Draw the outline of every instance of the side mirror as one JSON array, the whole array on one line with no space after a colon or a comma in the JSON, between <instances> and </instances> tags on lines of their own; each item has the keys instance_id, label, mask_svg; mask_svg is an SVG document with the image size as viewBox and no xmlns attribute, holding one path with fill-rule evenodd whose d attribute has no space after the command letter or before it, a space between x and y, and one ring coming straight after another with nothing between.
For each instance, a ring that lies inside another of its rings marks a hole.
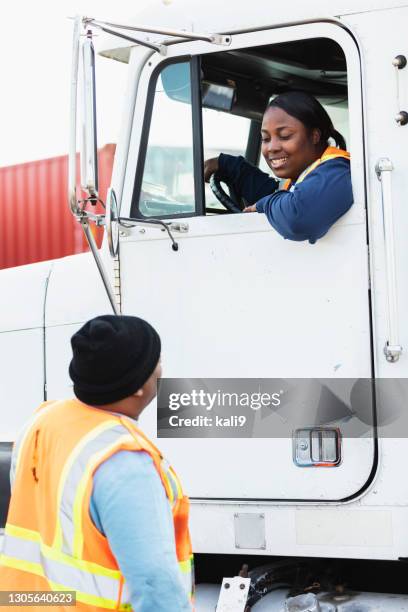
<instances>
[{"instance_id":1,"label":"side mirror","mask_svg":"<svg viewBox=\"0 0 408 612\"><path fill-rule=\"evenodd\" d=\"M82 105L81 148L80 152L81 170L81 187L91 197L98 198L98 173L97 140L96 103L95 68L95 54L92 39L92 35L88 30L87 37L82 44L82 68L81 91Z\"/></svg>"},{"instance_id":2,"label":"side mirror","mask_svg":"<svg viewBox=\"0 0 408 612\"><path fill-rule=\"evenodd\" d=\"M70 113L70 129L68 167L68 199L71 212L81 225L94 258L113 311L116 315L120 314L120 306L117 301L112 284L106 272L94 238L90 228L90 221L97 223L102 215L96 215L85 210L88 201L94 203L98 198L97 144L96 123L95 57L91 31L87 31L85 40L83 42L81 31L85 20L78 15L74 21L72 61L71 80ZM81 123L81 132L82 138L80 155L81 167L81 188L89 195L85 199L77 194L77 157L76 150L78 86L79 82L81 86L82 112ZM116 216L113 201L110 219L111 234L117 230L115 222ZM80 56L82 69L80 80L79 75ZM113 249L116 241L111 239Z\"/></svg>"},{"instance_id":3,"label":"side mirror","mask_svg":"<svg viewBox=\"0 0 408 612\"><path fill-rule=\"evenodd\" d=\"M83 214L83 197L77 193L77 139L78 89L80 89L81 109L81 136L80 155L81 177L81 188L91 200L98 198L97 140L96 119L95 57L92 39L92 34L88 29L85 40L82 32L84 19L77 15L74 22L71 80L69 156L68 167L68 198L71 211L75 217L80 218Z\"/></svg>"}]
</instances>

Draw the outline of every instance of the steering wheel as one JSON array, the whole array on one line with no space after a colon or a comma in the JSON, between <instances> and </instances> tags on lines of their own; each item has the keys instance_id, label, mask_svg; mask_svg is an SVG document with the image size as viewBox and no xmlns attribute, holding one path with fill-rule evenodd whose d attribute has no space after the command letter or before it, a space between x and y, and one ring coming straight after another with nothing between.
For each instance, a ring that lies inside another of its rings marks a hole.
<instances>
[{"instance_id":1,"label":"steering wheel","mask_svg":"<svg viewBox=\"0 0 408 612\"><path fill-rule=\"evenodd\" d=\"M238 203L231 198L224 190L221 185L221 182L217 172L216 172L211 175L209 182L211 189L215 196L226 209L232 213L241 213L242 209L236 204ZM233 194L234 190L230 187L230 190L235 197L238 202L239 199L236 194Z\"/></svg>"}]
</instances>

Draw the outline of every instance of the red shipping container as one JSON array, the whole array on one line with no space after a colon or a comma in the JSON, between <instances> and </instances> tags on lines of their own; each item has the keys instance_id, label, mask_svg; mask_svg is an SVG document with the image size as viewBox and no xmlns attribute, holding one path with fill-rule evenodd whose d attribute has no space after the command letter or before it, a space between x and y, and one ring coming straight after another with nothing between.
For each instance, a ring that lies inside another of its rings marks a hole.
<instances>
[{"instance_id":1,"label":"red shipping container","mask_svg":"<svg viewBox=\"0 0 408 612\"><path fill-rule=\"evenodd\" d=\"M58 258L88 250L88 246L82 229L69 210L67 195L68 156L67 155L0 168L0 269L18 266L35 262ZM99 150L98 162L100 198L105 202L107 190L110 185L115 148L115 144L108 144ZM97 242L100 247L104 228L97 228L92 224ZM98 205L94 212L101 212L102 208Z\"/></svg>"}]
</instances>

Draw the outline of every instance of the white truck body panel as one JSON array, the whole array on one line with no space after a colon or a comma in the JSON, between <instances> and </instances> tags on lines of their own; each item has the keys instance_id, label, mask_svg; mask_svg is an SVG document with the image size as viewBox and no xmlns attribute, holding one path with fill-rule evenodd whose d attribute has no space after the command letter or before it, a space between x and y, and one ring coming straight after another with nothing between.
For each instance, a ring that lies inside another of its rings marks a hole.
<instances>
[{"instance_id":1,"label":"white truck body panel","mask_svg":"<svg viewBox=\"0 0 408 612\"><path fill-rule=\"evenodd\" d=\"M251 5L234 3L234 10L224 14L213 0L201 11L198 2L177 3L151 13L149 21L197 31L244 32L232 36L231 49L319 36L337 39L347 57L354 206L318 244L285 242L271 230L264 218L255 214L190 218L188 235L178 237L180 251L173 254L167 238L155 229L135 230L121 240L121 284L123 313L144 316L156 326L163 339L163 368L167 377L353 377L408 378L406 350L395 364L385 361L383 349L387 336L387 292L380 184L374 170L379 157L389 157L393 163L393 202L401 346L408 347L408 277L405 271L407 222L406 127L397 126L394 119L397 109L396 76L391 59L407 51L406 36L408 9L405 2L324 2L272 4L267 0ZM291 440L159 440L159 445L180 474L192 501L192 533L195 552L377 559L408 557L408 486L400 471L406 460L407 439L381 439L377 453L374 439L344 439L342 464L336 469L297 469L292 461ZM49 262L0 273L2 292L5 296L0 333L0 348L5 375L1 383L2 441L11 441L36 404L42 400L45 381L50 399L73 395L67 369L70 356L69 337L86 319L111 310L90 255L80 255L53 263L52 273ZM129 215L150 75L163 58L128 44L112 46L110 40L105 55L130 62L129 84L122 130L113 175L113 185L121 198L121 214ZM263 515L265 548L237 548L235 514ZM169 47L167 57L218 52L220 48L205 42L191 42ZM400 71L400 109L408 107L408 69ZM154 436L155 411L151 405L140 422ZM114 272L105 241L102 249L107 266ZM366 206L370 252L366 246ZM371 303L368 298L370 257ZM21 370L30 373L21 384Z\"/></svg>"},{"instance_id":2,"label":"white truck body panel","mask_svg":"<svg viewBox=\"0 0 408 612\"><path fill-rule=\"evenodd\" d=\"M3 270L0 275L0 293L2 297L0 345L1 365L0 388L0 442L10 442L14 440L17 432L25 421L30 417L34 409L44 399L44 313L46 289L51 267L51 261L13 269Z\"/></svg>"}]
</instances>

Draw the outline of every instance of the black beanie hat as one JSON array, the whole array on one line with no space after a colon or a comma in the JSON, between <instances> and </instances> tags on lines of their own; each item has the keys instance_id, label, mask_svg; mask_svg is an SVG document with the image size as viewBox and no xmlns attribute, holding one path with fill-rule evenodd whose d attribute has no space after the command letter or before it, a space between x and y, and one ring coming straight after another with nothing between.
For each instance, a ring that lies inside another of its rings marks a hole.
<instances>
[{"instance_id":1,"label":"black beanie hat","mask_svg":"<svg viewBox=\"0 0 408 612\"><path fill-rule=\"evenodd\" d=\"M126 398L140 389L152 374L160 358L161 344L159 335L151 325L139 317L105 315L89 320L71 339L73 355L69 368L69 374L74 383L74 392L77 398L87 404L94 405L104 405Z\"/></svg>"}]
</instances>

